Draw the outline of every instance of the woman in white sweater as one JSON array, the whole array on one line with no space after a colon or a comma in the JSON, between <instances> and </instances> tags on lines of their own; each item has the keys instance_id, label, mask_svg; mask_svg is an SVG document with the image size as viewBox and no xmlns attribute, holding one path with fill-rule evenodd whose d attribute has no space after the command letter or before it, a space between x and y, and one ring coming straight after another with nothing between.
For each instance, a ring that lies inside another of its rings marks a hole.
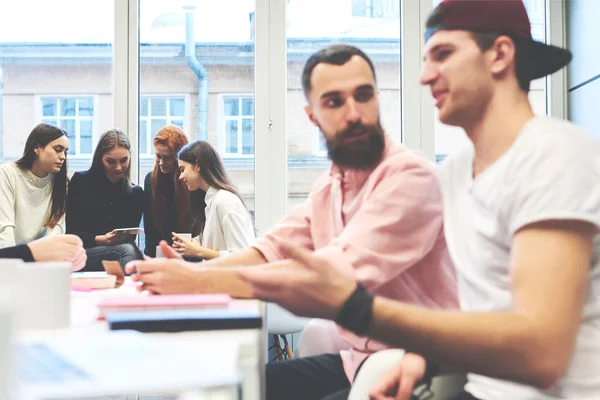
<instances>
[{"instance_id":1,"label":"woman in white sweater","mask_svg":"<svg viewBox=\"0 0 600 400\"><path fill-rule=\"evenodd\" d=\"M174 232L173 236L173 248L186 257L206 260L215 258L225 254L241 250L250 246L254 240L255 234L252 218L241 197L228 178L221 160L215 149L207 141L196 141L185 146L178 154L178 160L180 175L179 179L183 181L191 193L191 203L192 211L195 221L192 229L198 236L191 241L183 239Z\"/></svg>"},{"instance_id":2,"label":"woman in white sweater","mask_svg":"<svg viewBox=\"0 0 600 400\"><path fill-rule=\"evenodd\" d=\"M34 128L27 139L22 157L14 163L0 165L0 248L24 244L47 235L64 233L62 223L64 219L66 207L67 181L67 167L66 160L69 143L66 131L49 124L41 123Z\"/></svg>"}]
</instances>

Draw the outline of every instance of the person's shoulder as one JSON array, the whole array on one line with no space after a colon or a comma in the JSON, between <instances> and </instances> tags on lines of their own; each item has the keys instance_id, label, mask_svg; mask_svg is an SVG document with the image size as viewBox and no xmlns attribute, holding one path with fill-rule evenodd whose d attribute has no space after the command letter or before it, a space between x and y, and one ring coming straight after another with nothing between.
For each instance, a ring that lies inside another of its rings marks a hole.
<instances>
[{"instance_id":1,"label":"person's shoulder","mask_svg":"<svg viewBox=\"0 0 600 400\"><path fill-rule=\"evenodd\" d=\"M240 198L235 194L227 190L219 189L214 195L214 201L217 206L222 206L242 204Z\"/></svg>"},{"instance_id":2,"label":"person's shoulder","mask_svg":"<svg viewBox=\"0 0 600 400\"><path fill-rule=\"evenodd\" d=\"M137 197L143 195L144 192L141 186L131 183L131 194Z\"/></svg>"},{"instance_id":3,"label":"person's shoulder","mask_svg":"<svg viewBox=\"0 0 600 400\"><path fill-rule=\"evenodd\" d=\"M147 173L144 179L144 189L149 190L151 186L151 181L152 171L151 171Z\"/></svg>"},{"instance_id":4,"label":"person's shoulder","mask_svg":"<svg viewBox=\"0 0 600 400\"><path fill-rule=\"evenodd\" d=\"M553 168L558 171L568 167L588 166L590 162L600 163L600 142L590 133L583 128L569 121L550 117L536 117L525 126L518 140L517 150L513 153L512 167L520 169L524 166L529 166L532 171L547 172L547 168Z\"/></svg>"},{"instance_id":5,"label":"person's shoulder","mask_svg":"<svg viewBox=\"0 0 600 400\"><path fill-rule=\"evenodd\" d=\"M396 177L398 173L407 172L415 172L434 175L437 174L437 167L434 163L427 159L425 155L416 151L410 150L401 145L395 144L387 150L379 164L372 173L373 176L378 176L382 178L389 177Z\"/></svg>"},{"instance_id":6,"label":"person's shoulder","mask_svg":"<svg viewBox=\"0 0 600 400\"><path fill-rule=\"evenodd\" d=\"M0 165L0 170L3 174L8 175L14 175L20 172L20 169L15 162L11 162L9 163L5 163Z\"/></svg>"}]
</instances>

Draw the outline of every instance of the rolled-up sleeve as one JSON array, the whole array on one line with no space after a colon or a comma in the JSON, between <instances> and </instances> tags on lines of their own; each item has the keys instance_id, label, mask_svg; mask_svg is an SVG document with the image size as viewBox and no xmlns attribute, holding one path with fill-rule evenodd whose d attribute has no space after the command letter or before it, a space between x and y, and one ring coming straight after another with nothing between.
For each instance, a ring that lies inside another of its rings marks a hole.
<instances>
[{"instance_id":1,"label":"rolled-up sleeve","mask_svg":"<svg viewBox=\"0 0 600 400\"><path fill-rule=\"evenodd\" d=\"M368 196L363 202L359 210L345 227L341 235L334 239L326 246L319 249L316 253L329 259L338 260L340 267L353 269L356 279L372 290L385 284L424 258L432 249L442 232L443 216L442 197L437 177L429 166L423 161L405 163L386 171Z\"/></svg>"},{"instance_id":2,"label":"rolled-up sleeve","mask_svg":"<svg viewBox=\"0 0 600 400\"><path fill-rule=\"evenodd\" d=\"M313 242L311 236L311 213L312 201L310 195L306 201L298 205L272 229L262 237L256 239L252 246L262 253L262 254L268 262L272 262L281 260L285 258L282 254L281 247L281 243L286 242L310 250L314 250Z\"/></svg>"}]
</instances>

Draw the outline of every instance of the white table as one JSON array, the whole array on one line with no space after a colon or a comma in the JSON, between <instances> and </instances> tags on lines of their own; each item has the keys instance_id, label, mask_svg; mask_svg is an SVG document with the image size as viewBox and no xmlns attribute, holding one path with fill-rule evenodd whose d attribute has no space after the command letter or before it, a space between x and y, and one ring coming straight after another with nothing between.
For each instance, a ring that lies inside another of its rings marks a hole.
<instances>
[{"instance_id":1,"label":"white table","mask_svg":"<svg viewBox=\"0 0 600 400\"><path fill-rule=\"evenodd\" d=\"M184 345L191 349L200 342L206 347L207 342L213 341L221 347L225 342L232 346L238 346L239 355L237 368L242 375L242 388L243 400L260 400L265 398L265 372L266 356L265 307L262 302L255 300L233 300L229 308L242 308L260 312L263 317L263 330L235 330L150 334L156 337L167 340L176 340L178 345ZM71 318L69 332L79 332L83 335L90 332L108 330L107 322L98 320L98 312L97 305L99 301L108 296L139 296L135 287L128 279L121 288L108 290L95 290L91 292L71 291ZM209 399L226 399L231 398L231 390L224 392L222 388L218 388L213 392L207 391L202 398ZM28 332L26 336L45 334L40 332Z\"/></svg>"}]
</instances>

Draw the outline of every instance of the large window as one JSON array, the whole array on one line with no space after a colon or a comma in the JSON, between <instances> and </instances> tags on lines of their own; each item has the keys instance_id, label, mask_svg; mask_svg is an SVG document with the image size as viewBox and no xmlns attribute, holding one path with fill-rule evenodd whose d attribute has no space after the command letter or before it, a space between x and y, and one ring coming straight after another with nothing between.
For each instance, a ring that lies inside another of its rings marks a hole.
<instances>
[{"instance_id":1,"label":"large window","mask_svg":"<svg viewBox=\"0 0 600 400\"><path fill-rule=\"evenodd\" d=\"M402 140L400 107L400 59L401 55L400 36L400 20L399 16L400 0L381 1L333 0L290 0L288 7L289 22L287 29L287 71L288 75L287 100L288 170L288 209L305 200L314 182L330 165L327 154L325 141L319 131L309 120L304 110L307 103L302 89L301 78L303 66L310 54L332 43L341 42L350 44L358 47L367 53L374 63L376 69L381 122L386 132L398 142ZM373 12L364 13L364 7L372 7Z\"/></svg>"},{"instance_id":2,"label":"large window","mask_svg":"<svg viewBox=\"0 0 600 400\"><path fill-rule=\"evenodd\" d=\"M352 16L357 17L362 17L386 19L398 19L400 15L400 0L352 0Z\"/></svg>"},{"instance_id":3,"label":"large window","mask_svg":"<svg viewBox=\"0 0 600 400\"><path fill-rule=\"evenodd\" d=\"M76 156L90 156L93 151L94 111L94 97L48 97L44 96L40 98L41 106L41 121L61 127L69 134L69 154Z\"/></svg>"},{"instance_id":4,"label":"large window","mask_svg":"<svg viewBox=\"0 0 600 400\"><path fill-rule=\"evenodd\" d=\"M139 141L140 153L143 155L153 155L154 151L152 139L161 128L170 124L175 125L185 130L185 107L186 100L184 96L142 96L140 104Z\"/></svg>"},{"instance_id":5,"label":"large window","mask_svg":"<svg viewBox=\"0 0 600 400\"><path fill-rule=\"evenodd\" d=\"M254 83L255 67L253 26L255 11L255 0L192 1L171 3L161 0L140 0L139 34L140 42L139 89L142 94L139 109L139 117L140 181L154 167L154 157L142 157L154 153L153 138L157 131L166 124L174 124L182 127L190 141L205 140L218 150L230 178L241 193L250 209L254 210Z\"/></svg>"},{"instance_id":6,"label":"large window","mask_svg":"<svg viewBox=\"0 0 600 400\"><path fill-rule=\"evenodd\" d=\"M223 136L222 141L224 144L224 152L226 156L250 156L254 154L254 99L252 96L236 95L227 95L222 97L223 109Z\"/></svg>"},{"instance_id":7,"label":"large window","mask_svg":"<svg viewBox=\"0 0 600 400\"><path fill-rule=\"evenodd\" d=\"M42 121L58 125L68 132L70 141L68 164L69 174L89 167L99 134L113 127L113 44L115 24L114 15L114 1L47 0L22 0L17 2L0 2L0 162L12 161L20 157L26 140L33 127Z\"/></svg>"},{"instance_id":8,"label":"large window","mask_svg":"<svg viewBox=\"0 0 600 400\"><path fill-rule=\"evenodd\" d=\"M436 160L439 162L443 161L447 156L456 152L468 146L469 142L463 130L458 128L445 125L438 121L436 108L435 115L435 148ZM523 0L530 19L533 38L536 40L546 42L546 17L545 0ZM546 78L542 78L531 82L529 97L531 103L534 111L537 115L543 115L547 114L547 101ZM434 6L440 1L434 0Z\"/></svg>"}]
</instances>

